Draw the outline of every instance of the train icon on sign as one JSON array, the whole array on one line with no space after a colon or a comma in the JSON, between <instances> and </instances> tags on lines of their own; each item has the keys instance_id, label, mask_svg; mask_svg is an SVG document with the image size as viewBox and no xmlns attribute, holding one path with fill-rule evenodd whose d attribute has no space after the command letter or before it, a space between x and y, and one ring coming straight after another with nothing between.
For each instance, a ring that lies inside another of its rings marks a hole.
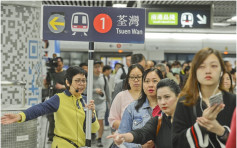
<instances>
[{"instance_id":1,"label":"train icon on sign","mask_svg":"<svg viewBox=\"0 0 237 148\"><path fill-rule=\"evenodd\" d=\"M185 27L187 25L191 28L192 27L194 22L194 18L192 13L186 12L187 13L182 13L181 18L181 23L182 27Z\"/></svg>"},{"instance_id":2,"label":"train icon on sign","mask_svg":"<svg viewBox=\"0 0 237 148\"><path fill-rule=\"evenodd\" d=\"M88 14L81 12L76 12L78 13L74 13L72 16L71 23L71 29L73 33L72 35L75 35L77 31L78 32L83 32L85 37L86 36L87 36L86 32L88 32L89 28L89 19Z\"/></svg>"}]
</instances>

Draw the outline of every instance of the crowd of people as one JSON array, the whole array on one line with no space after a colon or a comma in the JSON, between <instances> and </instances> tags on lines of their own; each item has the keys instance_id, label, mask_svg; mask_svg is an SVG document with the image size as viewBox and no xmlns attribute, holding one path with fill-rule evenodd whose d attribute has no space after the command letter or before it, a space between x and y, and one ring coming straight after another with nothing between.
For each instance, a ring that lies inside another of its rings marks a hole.
<instances>
[{"instance_id":1,"label":"crowd of people","mask_svg":"<svg viewBox=\"0 0 237 148\"><path fill-rule=\"evenodd\" d=\"M236 107L236 64L234 69L229 61L224 61L220 52L211 48L205 48L196 53L192 61L183 62L182 65L178 60L171 63L165 61L157 62L152 60L148 60L141 54L126 55L126 65L119 63L115 64L114 69L109 65L104 65L102 61L94 59L93 82L92 99L89 104L85 103L87 99L87 83L88 64L82 63L78 66L70 66L66 71L62 70L63 60L61 57L57 57L58 64L53 75L53 86L54 94L51 98L24 111L18 114L7 114L1 117L1 124L8 124L16 122L23 122L48 114L51 124L48 136L50 141L53 141L52 147L78 147L85 146L85 122L86 118L85 113L87 109L92 110L92 138L96 143L97 147L103 147L102 139L104 129L111 128L111 135L107 137L114 140L110 147L115 148L121 146L129 148L147 148L160 147L164 148L199 147L213 148L220 147L231 147L236 146L236 140L229 140L235 138L236 134L236 120L232 120L232 115L235 119L234 111ZM45 86L49 85L48 81L45 81Z\"/></svg>"}]
</instances>

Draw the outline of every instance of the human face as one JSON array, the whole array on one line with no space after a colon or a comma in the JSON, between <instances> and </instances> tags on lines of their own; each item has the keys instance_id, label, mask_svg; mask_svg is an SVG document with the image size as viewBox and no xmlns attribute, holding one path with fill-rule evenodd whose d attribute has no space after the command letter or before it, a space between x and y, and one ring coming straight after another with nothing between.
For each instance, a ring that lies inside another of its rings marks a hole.
<instances>
[{"instance_id":1,"label":"human face","mask_svg":"<svg viewBox=\"0 0 237 148\"><path fill-rule=\"evenodd\" d=\"M150 68L154 67L154 63L151 61L147 61L146 69L150 69Z\"/></svg>"},{"instance_id":2,"label":"human face","mask_svg":"<svg viewBox=\"0 0 237 148\"><path fill-rule=\"evenodd\" d=\"M115 67L115 73L117 73L118 69L122 67L120 64L116 64Z\"/></svg>"},{"instance_id":3,"label":"human face","mask_svg":"<svg viewBox=\"0 0 237 148\"><path fill-rule=\"evenodd\" d=\"M180 68L180 65L173 65L172 68Z\"/></svg>"},{"instance_id":4,"label":"human face","mask_svg":"<svg viewBox=\"0 0 237 148\"><path fill-rule=\"evenodd\" d=\"M57 63L58 67L57 65L56 69L59 73L63 68L63 62L59 59L58 59Z\"/></svg>"},{"instance_id":5,"label":"human face","mask_svg":"<svg viewBox=\"0 0 237 148\"><path fill-rule=\"evenodd\" d=\"M126 57L126 64L129 68L131 65L131 56L127 56L129 57Z\"/></svg>"},{"instance_id":6,"label":"human face","mask_svg":"<svg viewBox=\"0 0 237 148\"><path fill-rule=\"evenodd\" d=\"M162 87L157 90L157 98L158 104L162 111L168 116L172 116L175 110L175 109L177 102L177 98L175 94L170 88L166 86L167 87Z\"/></svg>"},{"instance_id":7,"label":"human face","mask_svg":"<svg viewBox=\"0 0 237 148\"><path fill-rule=\"evenodd\" d=\"M88 74L88 66L82 66L82 69L86 71Z\"/></svg>"},{"instance_id":8,"label":"human face","mask_svg":"<svg viewBox=\"0 0 237 148\"><path fill-rule=\"evenodd\" d=\"M184 63L182 69L184 70L188 65L188 63Z\"/></svg>"},{"instance_id":9,"label":"human face","mask_svg":"<svg viewBox=\"0 0 237 148\"><path fill-rule=\"evenodd\" d=\"M156 87L157 83L161 80L160 79L156 72L154 71L152 71L148 73L145 79L144 78L143 87L144 91L147 96L148 97L152 97L156 96Z\"/></svg>"},{"instance_id":10,"label":"human face","mask_svg":"<svg viewBox=\"0 0 237 148\"><path fill-rule=\"evenodd\" d=\"M197 79L201 86L214 86L218 84L219 82L220 77L221 69L220 63L216 55L212 54L210 55L209 55L197 69L196 74L197 75Z\"/></svg>"},{"instance_id":11,"label":"human face","mask_svg":"<svg viewBox=\"0 0 237 148\"><path fill-rule=\"evenodd\" d=\"M95 76L99 76L102 70L101 69L101 65L99 64L95 64L93 70Z\"/></svg>"},{"instance_id":12,"label":"human face","mask_svg":"<svg viewBox=\"0 0 237 148\"><path fill-rule=\"evenodd\" d=\"M141 59L143 60L137 64L140 64L145 70L146 66L146 60L145 59Z\"/></svg>"},{"instance_id":13,"label":"human face","mask_svg":"<svg viewBox=\"0 0 237 148\"><path fill-rule=\"evenodd\" d=\"M57 56L58 55L54 53L53 56L53 58L56 58Z\"/></svg>"},{"instance_id":14,"label":"human face","mask_svg":"<svg viewBox=\"0 0 237 148\"><path fill-rule=\"evenodd\" d=\"M236 72L232 74L233 81L236 85Z\"/></svg>"},{"instance_id":15,"label":"human face","mask_svg":"<svg viewBox=\"0 0 237 148\"><path fill-rule=\"evenodd\" d=\"M224 65L226 66L226 69L229 73L232 69L232 64L229 62L228 62Z\"/></svg>"},{"instance_id":16,"label":"human face","mask_svg":"<svg viewBox=\"0 0 237 148\"><path fill-rule=\"evenodd\" d=\"M135 91L141 90L142 84L142 73L140 69L136 67L137 68L132 69L129 75L129 80L128 82L131 88L131 90L137 90Z\"/></svg>"},{"instance_id":17,"label":"human face","mask_svg":"<svg viewBox=\"0 0 237 148\"><path fill-rule=\"evenodd\" d=\"M70 86L70 91L72 94L79 93L77 94L82 94L86 87L86 81L87 83L85 75L79 74L75 75L72 79L72 84ZM75 91L78 90L78 92Z\"/></svg>"},{"instance_id":18,"label":"human face","mask_svg":"<svg viewBox=\"0 0 237 148\"><path fill-rule=\"evenodd\" d=\"M107 69L104 73L105 76L109 76L111 74L112 70L110 68L108 71Z\"/></svg>"},{"instance_id":19,"label":"human face","mask_svg":"<svg viewBox=\"0 0 237 148\"><path fill-rule=\"evenodd\" d=\"M224 86L225 90L229 92L229 90L231 86L231 80L228 74L226 73L224 74L222 80L223 78L223 81L222 85Z\"/></svg>"}]
</instances>

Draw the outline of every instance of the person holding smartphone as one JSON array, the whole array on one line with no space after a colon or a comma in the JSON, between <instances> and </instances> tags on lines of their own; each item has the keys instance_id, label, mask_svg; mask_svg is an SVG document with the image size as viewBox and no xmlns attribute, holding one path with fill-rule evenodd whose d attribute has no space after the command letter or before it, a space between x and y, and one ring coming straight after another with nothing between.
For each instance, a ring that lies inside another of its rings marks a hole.
<instances>
[{"instance_id":1,"label":"person holding smartphone","mask_svg":"<svg viewBox=\"0 0 237 148\"><path fill-rule=\"evenodd\" d=\"M202 49L194 56L188 79L184 87L179 96L180 98L178 103L176 109L173 120L172 135L172 142L173 148L188 147L194 148L195 147L209 148L224 147L227 139L230 132L230 126L232 115L234 111L236 104L236 95L225 92L221 85L219 85L221 76L226 71L224 65L222 57L220 52L211 48Z\"/></svg>"}]
</instances>

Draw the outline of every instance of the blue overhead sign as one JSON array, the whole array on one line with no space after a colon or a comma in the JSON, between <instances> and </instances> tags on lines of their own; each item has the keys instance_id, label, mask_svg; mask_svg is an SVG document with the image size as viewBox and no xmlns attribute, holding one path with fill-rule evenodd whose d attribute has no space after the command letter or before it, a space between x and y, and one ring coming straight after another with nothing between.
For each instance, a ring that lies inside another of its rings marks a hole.
<instances>
[{"instance_id":1,"label":"blue overhead sign","mask_svg":"<svg viewBox=\"0 0 237 148\"><path fill-rule=\"evenodd\" d=\"M119 8L97 7L88 7L66 6L43 6L43 40L62 40L73 41L106 42L133 43L144 43L145 33L145 9L141 8Z\"/></svg>"}]
</instances>

